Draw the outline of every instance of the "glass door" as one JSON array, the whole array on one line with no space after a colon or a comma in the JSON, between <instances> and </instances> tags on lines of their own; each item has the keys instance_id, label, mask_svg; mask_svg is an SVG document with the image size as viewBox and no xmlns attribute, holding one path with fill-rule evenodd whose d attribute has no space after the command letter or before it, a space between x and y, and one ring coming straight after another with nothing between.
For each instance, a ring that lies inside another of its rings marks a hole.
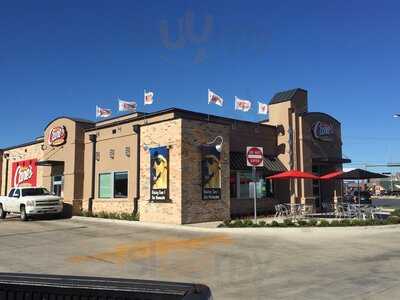
<instances>
[{"instance_id":1,"label":"glass door","mask_svg":"<svg viewBox=\"0 0 400 300\"><path fill-rule=\"evenodd\" d=\"M52 185L52 192L56 195L60 197L63 197L63 176L61 175L55 175L57 176L53 176Z\"/></svg>"}]
</instances>

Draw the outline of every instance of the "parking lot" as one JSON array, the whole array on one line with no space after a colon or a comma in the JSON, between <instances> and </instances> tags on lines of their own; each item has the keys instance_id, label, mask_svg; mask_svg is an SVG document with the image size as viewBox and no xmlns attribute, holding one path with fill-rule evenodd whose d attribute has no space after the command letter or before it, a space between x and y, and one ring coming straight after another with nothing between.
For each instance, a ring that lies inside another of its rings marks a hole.
<instances>
[{"instance_id":1,"label":"parking lot","mask_svg":"<svg viewBox=\"0 0 400 300\"><path fill-rule=\"evenodd\" d=\"M17 219L0 220L0 271L104 276L204 283L210 286L216 299L365 299L379 299L396 298L400 291L399 277L400 267L400 227L394 226L351 228L316 228L298 229L294 228L200 229L193 227L168 226L164 229L135 223L129 225L74 219L21 222Z\"/></svg>"}]
</instances>

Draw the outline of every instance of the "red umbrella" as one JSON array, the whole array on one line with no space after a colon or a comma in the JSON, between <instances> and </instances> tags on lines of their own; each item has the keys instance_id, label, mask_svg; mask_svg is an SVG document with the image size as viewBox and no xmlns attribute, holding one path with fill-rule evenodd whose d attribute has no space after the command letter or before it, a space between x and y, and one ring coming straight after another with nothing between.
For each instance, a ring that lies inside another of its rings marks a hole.
<instances>
[{"instance_id":1,"label":"red umbrella","mask_svg":"<svg viewBox=\"0 0 400 300\"><path fill-rule=\"evenodd\" d=\"M320 178L310 173L300 171L296 170L291 170L289 171L284 172L271 176L267 177L267 179L297 179L295 178L304 179L312 179L317 180Z\"/></svg>"},{"instance_id":2,"label":"red umbrella","mask_svg":"<svg viewBox=\"0 0 400 300\"><path fill-rule=\"evenodd\" d=\"M329 173L324 175L319 178L322 180L327 180L336 179L336 178L340 179L340 175L341 176L345 173L342 171L334 171L336 172Z\"/></svg>"}]
</instances>

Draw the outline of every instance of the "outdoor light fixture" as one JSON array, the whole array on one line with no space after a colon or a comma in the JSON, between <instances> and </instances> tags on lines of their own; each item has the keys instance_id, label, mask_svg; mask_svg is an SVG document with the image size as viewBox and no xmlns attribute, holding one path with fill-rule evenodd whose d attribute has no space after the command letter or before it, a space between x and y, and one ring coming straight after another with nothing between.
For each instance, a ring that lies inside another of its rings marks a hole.
<instances>
[{"instance_id":1,"label":"outdoor light fixture","mask_svg":"<svg viewBox=\"0 0 400 300\"><path fill-rule=\"evenodd\" d=\"M393 117L396 118L400 118L400 114L394 114Z\"/></svg>"},{"instance_id":2,"label":"outdoor light fixture","mask_svg":"<svg viewBox=\"0 0 400 300\"><path fill-rule=\"evenodd\" d=\"M215 139L210 142L207 143L207 145L211 145L215 143L216 143L217 140L220 139L220 143L216 144L215 147L218 152L221 152L222 150L222 146L224 141L222 136L217 136Z\"/></svg>"}]
</instances>

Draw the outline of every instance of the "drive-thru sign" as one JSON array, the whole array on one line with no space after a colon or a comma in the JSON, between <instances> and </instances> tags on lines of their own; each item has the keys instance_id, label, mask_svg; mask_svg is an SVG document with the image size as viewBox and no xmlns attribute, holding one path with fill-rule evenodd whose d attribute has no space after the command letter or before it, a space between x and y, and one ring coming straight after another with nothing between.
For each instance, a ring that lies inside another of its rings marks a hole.
<instances>
[{"instance_id":1,"label":"drive-thru sign","mask_svg":"<svg viewBox=\"0 0 400 300\"><path fill-rule=\"evenodd\" d=\"M251 146L246 148L246 154L247 166L256 167L262 167L263 165L263 148L261 147L255 147Z\"/></svg>"},{"instance_id":2,"label":"drive-thru sign","mask_svg":"<svg viewBox=\"0 0 400 300\"><path fill-rule=\"evenodd\" d=\"M252 182L253 187L254 203L254 222L257 222L257 201L256 186L257 182L256 173L256 168L259 167L263 167L263 148L261 147L249 146L247 147L246 148L246 156L247 166L248 166L252 167L253 183Z\"/></svg>"}]
</instances>

